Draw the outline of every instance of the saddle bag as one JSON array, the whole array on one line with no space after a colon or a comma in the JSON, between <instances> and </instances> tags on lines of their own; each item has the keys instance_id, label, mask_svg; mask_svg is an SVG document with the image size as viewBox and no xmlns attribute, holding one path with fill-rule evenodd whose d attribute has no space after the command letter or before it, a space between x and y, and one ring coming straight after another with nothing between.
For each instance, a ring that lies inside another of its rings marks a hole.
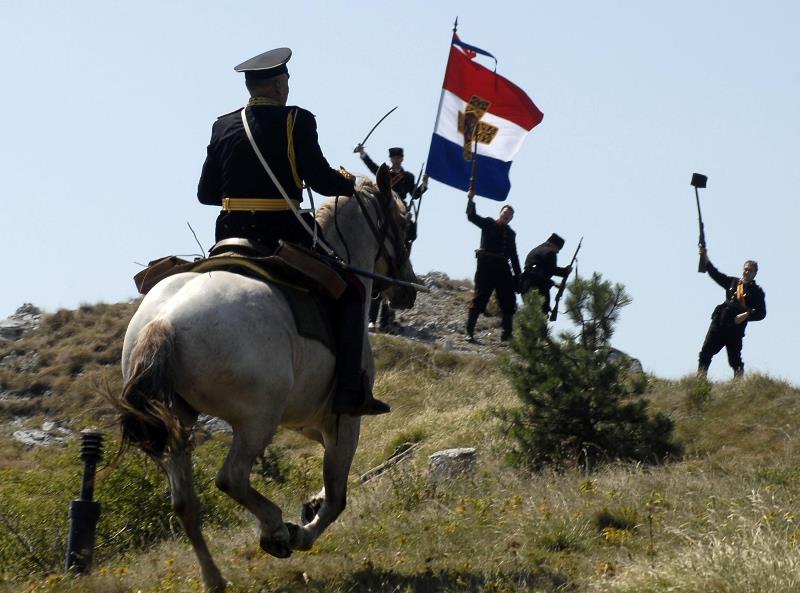
<instances>
[{"instance_id":1,"label":"saddle bag","mask_svg":"<svg viewBox=\"0 0 800 593\"><path fill-rule=\"evenodd\" d=\"M315 282L321 291L326 294L334 300L338 300L347 287L347 282L329 265L319 259L313 252L302 247L281 241L276 254L287 265Z\"/></svg>"},{"instance_id":2,"label":"saddle bag","mask_svg":"<svg viewBox=\"0 0 800 593\"><path fill-rule=\"evenodd\" d=\"M138 273L134 277L134 282L139 293L144 295L161 280L166 277L187 270L194 264L176 256L167 256L149 262L148 267Z\"/></svg>"}]
</instances>

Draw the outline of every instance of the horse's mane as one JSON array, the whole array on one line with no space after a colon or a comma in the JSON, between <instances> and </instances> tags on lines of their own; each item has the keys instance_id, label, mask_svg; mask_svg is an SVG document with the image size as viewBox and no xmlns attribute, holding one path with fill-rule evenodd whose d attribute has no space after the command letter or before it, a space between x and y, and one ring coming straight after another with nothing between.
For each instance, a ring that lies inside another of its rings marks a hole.
<instances>
[{"instance_id":1,"label":"horse's mane","mask_svg":"<svg viewBox=\"0 0 800 593\"><path fill-rule=\"evenodd\" d=\"M316 219L319 224L324 227L328 224L332 222L335 215L335 207L336 199L325 201L316 211ZM358 177L356 183L355 190L365 198L373 198L380 192L374 181L366 177ZM400 199L395 196L395 203Z\"/></svg>"}]
</instances>

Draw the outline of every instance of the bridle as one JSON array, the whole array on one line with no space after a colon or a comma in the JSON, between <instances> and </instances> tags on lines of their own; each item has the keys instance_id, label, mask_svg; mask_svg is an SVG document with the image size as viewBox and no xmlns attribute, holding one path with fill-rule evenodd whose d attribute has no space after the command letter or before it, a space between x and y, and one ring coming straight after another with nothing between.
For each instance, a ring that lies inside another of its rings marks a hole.
<instances>
[{"instance_id":1,"label":"bridle","mask_svg":"<svg viewBox=\"0 0 800 593\"><path fill-rule=\"evenodd\" d=\"M378 245L378 249L374 262L376 263L383 257L388 269L388 277L397 278L398 272L409 260L410 254L405 241L405 233L401 231L392 211L392 204L395 199L392 195L387 196L381 193L375 194L377 226L371 215L363 197L356 190L353 195L363 214L369 228ZM391 247L394 257L387 249L387 240Z\"/></svg>"}]
</instances>

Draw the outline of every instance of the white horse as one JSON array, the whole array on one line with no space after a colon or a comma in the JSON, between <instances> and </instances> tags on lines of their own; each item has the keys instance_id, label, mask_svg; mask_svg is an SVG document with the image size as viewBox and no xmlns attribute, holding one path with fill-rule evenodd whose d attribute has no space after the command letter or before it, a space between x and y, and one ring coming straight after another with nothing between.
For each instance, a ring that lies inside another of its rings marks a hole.
<instances>
[{"instance_id":1,"label":"white horse","mask_svg":"<svg viewBox=\"0 0 800 593\"><path fill-rule=\"evenodd\" d=\"M307 550L345 508L348 475L358 441L361 418L332 414L330 401L335 365L334 355L319 342L299 336L284 294L261 281L223 271L179 274L163 279L146 295L126 331L122 359L124 389L116 400L123 429L123 444L134 443L153 457L168 474L173 510L180 520L198 558L205 588L218 593L227 586L207 547L200 528L198 503L193 487L188 437L199 411L227 420L233 430L231 447L216 477L216 486L250 511L259 520L261 548L277 557L287 557L295 550ZM323 239L339 254L350 253L352 266L415 281L405 245L406 215L404 204L390 192L385 173L379 176L380 190L368 182L360 182L361 206L356 198L341 197L320 207L317 217ZM253 462L270 442L279 425L295 429L324 446L322 491L303 506L304 526L283 521L281 509L252 487L249 478ZM412 307L416 290L392 285L385 293L395 307ZM364 363L372 385L375 370L365 329ZM369 300L372 282L365 278L365 296Z\"/></svg>"}]
</instances>

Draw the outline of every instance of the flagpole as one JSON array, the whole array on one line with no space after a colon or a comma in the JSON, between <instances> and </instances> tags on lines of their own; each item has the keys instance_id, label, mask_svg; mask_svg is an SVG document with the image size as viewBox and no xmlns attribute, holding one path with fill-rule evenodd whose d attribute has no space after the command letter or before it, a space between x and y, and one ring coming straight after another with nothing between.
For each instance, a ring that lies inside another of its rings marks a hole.
<instances>
[{"instance_id":1,"label":"flagpole","mask_svg":"<svg viewBox=\"0 0 800 593\"><path fill-rule=\"evenodd\" d=\"M468 194L474 194L476 181L477 161L478 136L476 127L474 134L475 135L474 144L471 161L471 172L470 183L468 191Z\"/></svg>"},{"instance_id":2,"label":"flagpole","mask_svg":"<svg viewBox=\"0 0 800 593\"><path fill-rule=\"evenodd\" d=\"M445 70L445 75L443 76L442 91L441 91L439 103L437 107L437 113L432 134L432 137L438 127L439 120L443 101L445 92L444 86L444 82L450 63L450 49L448 49L448 59ZM456 33L458 22L458 18L457 16L454 22L452 33L453 31L453 37ZM449 43L449 48L452 48L452 36L450 45ZM427 168L425 171L427 175Z\"/></svg>"}]
</instances>

